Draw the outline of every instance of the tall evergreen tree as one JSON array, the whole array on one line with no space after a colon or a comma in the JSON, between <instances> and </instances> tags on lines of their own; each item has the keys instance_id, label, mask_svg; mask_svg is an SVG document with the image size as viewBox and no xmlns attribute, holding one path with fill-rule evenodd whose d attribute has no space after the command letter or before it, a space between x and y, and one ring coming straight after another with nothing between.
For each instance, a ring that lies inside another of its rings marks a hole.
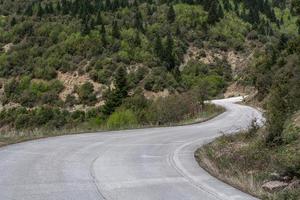
<instances>
[{"instance_id":1,"label":"tall evergreen tree","mask_svg":"<svg viewBox=\"0 0 300 200\"><path fill-rule=\"evenodd\" d=\"M61 5L60 1L57 1L56 8L57 12L60 13L61 11Z\"/></svg>"},{"instance_id":2,"label":"tall evergreen tree","mask_svg":"<svg viewBox=\"0 0 300 200\"><path fill-rule=\"evenodd\" d=\"M102 25L103 21L102 17L100 12L98 12L96 21L96 25Z\"/></svg>"},{"instance_id":3,"label":"tall evergreen tree","mask_svg":"<svg viewBox=\"0 0 300 200\"><path fill-rule=\"evenodd\" d=\"M134 43L136 46L140 46L141 44L141 40L139 31L137 31L136 30L134 39Z\"/></svg>"},{"instance_id":4,"label":"tall evergreen tree","mask_svg":"<svg viewBox=\"0 0 300 200\"><path fill-rule=\"evenodd\" d=\"M17 22L15 17L12 17L11 22L10 20L10 25L11 27L15 26Z\"/></svg>"},{"instance_id":5,"label":"tall evergreen tree","mask_svg":"<svg viewBox=\"0 0 300 200\"><path fill-rule=\"evenodd\" d=\"M171 71L174 69L175 65L175 61L173 51L174 42L171 34L168 34L166 42L166 46L164 50L164 59L166 63L167 67L168 70Z\"/></svg>"},{"instance_id":6,"label":"tall evergreen tree","mask_svg":"<svg viewBox=\"0 0 300 200\"><path fill-rule=\"evenodd\" d=\"M33 11L32 4L29 4L26 9L25 11L25 15L30 16L34 15L33 14Z\"/></svg>"},{"instance_id":7,"label":"tall evergreen tree","mask_svg":"<svg viewBox=\"0 0 300 200\"><path fill-rule=\"evenodd\" d=\"M223 17L224 15L222 8L219 3L218 0L212 0L211 2L210 0L210 5L208 11L208 20L207 20L209 24L213 24L219 21L219 19Z\"/></svg>"},{"instance_id":8,"label":"tall evergreen tree","mask_svg":"<svg viewBox=\"0 0 300 200\"><path fill-rule=\"evenodd\" d=\"M101 29L100 33L101 31L101 41L104 47L107 45L106 32L105 26L106 25L102 24Z\"/></svg>"},{"instance_id":9,"label":"tall evergreen tree","mask_svg":"<svg viewBox=\"0 0 300 200\"><path fill-rule=\"evenodd\" d=\"M127 79L126 78L127 74L125 69L122 66L118 68L115 74L115 89L109 92L105 105L103 107L103 111L101 112L107 116L113 113L117 107L119 107L122 103L123 99L127 97L128 93Z\"/></svg>"},{"instance_id":10,"label":"tall evergreen tree","mask_svg":"<svg viewBox=\"0 0 300 200\"><path fill-rule=\"evenodd\" d=\"M286 119L286 111L287 107L286 106L285 101L283 98L283 92L281 87L277 85L275 89L274 87L271 93L271 97L268 104L267 121L267 128L268 132L267 141L266 141L268 145L278 145L282 143L282 132L284 127L284 123Z\"/></svg>"},{"instance_id":11,"label":"tall evergreen tree","mask_svg":"<svg viewBox=\"0 0 300 200\"><path fill-rule=\"evenodd\" d=\"M120 33L117 21L115 20L114 19L112 26L112 36L115 38L119 39L120 37Z\"/></svg>"},{"instance_id":12,"label":"tall evergreen tree","mask_svg":"<svg viewBox=\"0 0 300 200\"><path fill-rule=\"evenodd\" d=\"M168 9L167 15L167 19L169 23L173 23L175 21L176 17L175 11L174 10L173 5L170 5Z\"/></svg>"},{"instance_id":13,"label":"tall evergreen tree","mask_svg":"<svg viewBox=\"0 0 300 200\"><path fill-rule=\"evenodd\" d=\"M160 34L157 34L155 40L154 47L154 51L158 58L162 59L163 57L163 47L161 39L159 35Z\"/></svg>"},{"instance_id":14,"label":"tall evergreen tree","mask_svg":"<svg viewBox=\"0 0 300 200\"><path fill-rule=\"evenodd\" d=\"M134 16L134 24L135 28L136 28L141 31L144 31L143 22L142 15L138 8L136 8Z\"/></svg>"},{"instance_id":15,"label":"tall evergreen tree","mask_svg":"<svg viewBox=\"0 0 300 200\"><path fill-rule=\"evenodd\" d=\"M44 10L40 2L38 5L37 14L37 15L40 19L44 14Z\"/></svg>"}]
</instances>

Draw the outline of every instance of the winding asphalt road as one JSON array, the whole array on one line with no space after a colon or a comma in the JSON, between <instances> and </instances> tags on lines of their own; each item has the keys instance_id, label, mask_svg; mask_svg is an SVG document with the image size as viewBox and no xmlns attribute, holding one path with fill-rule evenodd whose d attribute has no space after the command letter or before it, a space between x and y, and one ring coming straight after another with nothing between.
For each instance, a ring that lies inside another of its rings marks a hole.
<instances>
[{"instance_id":1,"label":"winding asphalt road","mask_svg":"<svg viewBox=\"0 0 300 200\"><path fill-rule=\"evenodd\" d=\"M0 200L99 200L104 199L111 200L227 200L234 199L249 200L254 198L218 180L199 167L194 158L194 152L196 148L210 141L221 134L231 133L248 127L253 118L262 119L261 113L253 108L232 103L240 100L240 97L223 100L215 100L214 103L225 107L227 111L215 118L203 123L186 126L144 129L99 133L63 136L32 141L0 148Z\"/></svg>"}]
</instances>

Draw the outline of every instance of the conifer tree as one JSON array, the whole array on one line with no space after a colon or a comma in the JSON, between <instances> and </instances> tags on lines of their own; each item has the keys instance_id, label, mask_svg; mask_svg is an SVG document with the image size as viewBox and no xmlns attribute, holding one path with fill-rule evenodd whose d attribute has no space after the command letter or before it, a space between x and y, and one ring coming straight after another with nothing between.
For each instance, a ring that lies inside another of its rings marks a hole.
<instances>
[{"instance_id":1,"label":"conifer tree","mask_svg":"<svg viewBox=\"0 0 300 200\"><path fill-rule=\"evenodd\" d=\"M106 35L106 31L105 26L106 25L102 24L101 29L100 33L101 31L101 41L104 47L107 45Z\"/></svg>"},{"instance_id":2,"label":"conifer tree","mask_svg":"<svg viewBox=\"0 0 300 200\"><path fill-rule=\"evenodd\" d=\"M161 39L159 35L160 34L157 34L155 40L154 47L154 51L158 58L162 59L163 57L163 47Z\"/></svg>"},{"instance_id":3,"label":"conifer tree","mask_svg":"<svg viewBox=\"0 0 300 200\"><path fill-rule=\"evenodd\" d=\"M278 145L282 143L282 132L284 127L284 123L286 119L286 109L285 101L283 97L283 93L282 89L279 85L275 87L277 88L273 88L271 92L271 96L268 104L267 121L267 125L268 135L266 139L267 144L271 146L276 145Z\"/></svg>"},{"instance_id":4,"label":"conifer tree","mask_svg":"<svg viewBox=\"0 0 300 200\"><path fill-rule=\"evenodd\" d=\"M167 19L169 23L173 23L175 21L176 15L174 10L173 5L170 5L168 9L167 15Z\"/></svg>"},{"instance_id":5,"label":"conifer tree","mask_svg":"<svg viewBox=\"0 0 300 200\"><path fill-rule=\"evenodd\" d=\"M213 24L219 21L220 18L223 18L224 14L222 8L219 3L218 0L212 0L211 2L210 0L210 5L208 11L208 20L207 20L209 24Z\"/></svg>"},{"instance_id":6,"label":"conifer tree","mask_svg":"<svg viewBox=\"0 0 300 200\"><path fill-rule=\"evenodd\" d=\"M96 21L96 25L102 25L103 22L102 17L100 12L98 12Z\"/></svg>"},{"instance_id":7,"label":"conifer tree","mask_svg":"<svg viewBox=\"0 0 300 200\"><path fill-rule=\"evenodd\" d=\"M134 16L134 24L135 28L136 28L141 31L144 31L143 22L142 16L141 13L138 8L136 8Z\"/></svg>"},{"instance_id":8,"label":"conifer tree","mask_svg":"<svg viewBox=\"0 0 300 200\"><path fill-rule=\"evenodd\" d=\"M127 79L126 78L127 74L125 69L122 66L118 68L115 75L115 89L109 92L105 105L103 107L103 111L101 112L107 116L114 112L116 108L120 106L122 104L122 100L127 97L128 93Z\"/></svg>"},{"instance_id":9,"label":"conifer tree","mask_svg":"<svg viewBox=\"0 0 300 200\"><path fill-rule=\"evenodd\" d=\"M30 16L34 15L33 14L33 10L32 5L31 3L30 6L29 4L25 11L25 15Z\"/></svg>"},{"instance_id":10,"label":"conifer tree","mask_svg":"<svg viewBox=\"0 0 300 200\"><path fill-rule=\"evenodd\" d=\"M137 32L136 30L134 39L134 43L136 46L140 46L141 44L141 40L140 35L138 30Z\"/></svg>"},{"instance_id":11,"label":"conifer tree","mask_svg":"<svg viewBox=\"0 0 300 200\"><path fill-rule=\"evenodd\" d=\"M13 17L10 22L10 25L11 27L15 26L17 22L16 23L16 19L17 18Z\"/></svg>"},{"instance_id":12,"label":"conifer tree","mask_svg":"<svg viewBox=\"0 0 300 200\"><path fill-rule=\"evenodd\" d=\"M61 11L61 5L60 1L57 1L56 8L57 12L60 13Z\"/></svg>"},{"instance_id":13,"label":"conifer tree","mask_svg":"<svg viewBox=\"0 0 300 200\"><path fill-rule=\"evenodd\" d=\"M114 38L119 39L120 37L120 33L118 25L116 20L114 20L112 26L112 35Z\"/></svg>"},{"instance_id":14,"label":"conifer tree","mask_svg":"<svg viewBox=\"0 0 300 200\"><path fill-rule=\"evenodd\" d=\"M170 71L174 69L175 65L175 61L173 53L173 48L174 42L171 34L168 34L166 42L166 46L164 50L164 59L167 65L167 69Z\"/></svg>"},{"instance_id":15,"label":"conifer tree","mask_svg":"<svg viewBox=\"0 0 300 200\"><path fill-rule=\"evenodd\" d=\"M37 15L40 19L44 14L44 10L40 2L38 5L37 14Z\"/></svg>"}]
</instances>

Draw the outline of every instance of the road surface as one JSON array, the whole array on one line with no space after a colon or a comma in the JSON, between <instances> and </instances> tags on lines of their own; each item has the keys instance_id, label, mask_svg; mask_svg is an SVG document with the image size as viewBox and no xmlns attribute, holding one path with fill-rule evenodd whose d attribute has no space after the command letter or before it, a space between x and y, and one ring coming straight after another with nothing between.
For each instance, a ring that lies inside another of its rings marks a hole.
<instances>
[{"instance_id":1,"label":"road surface","mask_svg":"<svg viewBox=\"0 0 300 200\"><path fill-rule=\"evenodd\" d=\"M253 108L232 103L239 100L239 97L223 100L215 100L214 103L224 106L227 111L215 118L204 123L185 126L162 128L155 128L98 133L63 136L32 141L0 148L0 200L99 200L104 199L111 200L229 200L234 199L249 200L254 198L218 180L199 167L194 158L194 151L201 145L210 141L221 134L234 132L248 127L253 118L262 119L261 113Z\"/></svg>"}]
</instances>

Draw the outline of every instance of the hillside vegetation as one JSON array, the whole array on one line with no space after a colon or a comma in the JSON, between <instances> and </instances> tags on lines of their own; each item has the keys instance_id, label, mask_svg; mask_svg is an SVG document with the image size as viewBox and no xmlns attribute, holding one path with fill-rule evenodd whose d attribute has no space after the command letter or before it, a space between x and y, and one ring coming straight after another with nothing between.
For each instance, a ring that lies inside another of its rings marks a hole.
<instances>
[{"instance_id":1,"label":"hillside vegetation","mask_svg":"<svg viewBox=\"0 0 300 200\"><path fill-rule=\"evenodd\" d=\"M211 143L197 150L195 156L200 165L219 178L239 188L263 199L293 200L300 199L300 126L299 122L300 102L300 38L298 34L293 37L289 34L289 28L291 24L282 26L286 27L283 34L275 40L271 37L267 39L271 40L266 43L264 51L259 50L254 54L253 61L247 68L241 76L238 82L242 84L255 86L257 92L252 99L247 100L260 106L265 110L266 122L265 127L259 128L254 121L249 131L240 133L233 136L222 136ZM297 0L292 2L290 12L299 18L300 12L300 1ZM283 20L286 19L287 10L285 10L282 16ZM299 19L296 18L293 26L299 23Z\"/></svg>"},{"instance_id":2,"label":"hillside vegetation","mask_svg":"<svg viewBox=\"0 0 300 200\"><path fill-rule=\"evenodd\" d=\"M115 126L113 120L124 120L126 128L132 124L144 125L167 124L189 119L206 110L203 100L221 96L232 82L237 83L243 87L256 87L260 96L260 100L265 98L272 88L275 71L282 66L290 65L286 56L282 55L283 60L275 59L285 52L289 55L297 54L291 43L297 44L298 32L296 10L292 10L291 2L262 0L251 1L247 0L234 1L228 0L146 0L45 0L41 1L31 0L26 1L18 0L10 1L0 0L0 46L3 47L0 53L1 100L0 123L2 133L13 130L33 130L39 128L61 129L65 128Z\"/></svg>"}]
</instances>

